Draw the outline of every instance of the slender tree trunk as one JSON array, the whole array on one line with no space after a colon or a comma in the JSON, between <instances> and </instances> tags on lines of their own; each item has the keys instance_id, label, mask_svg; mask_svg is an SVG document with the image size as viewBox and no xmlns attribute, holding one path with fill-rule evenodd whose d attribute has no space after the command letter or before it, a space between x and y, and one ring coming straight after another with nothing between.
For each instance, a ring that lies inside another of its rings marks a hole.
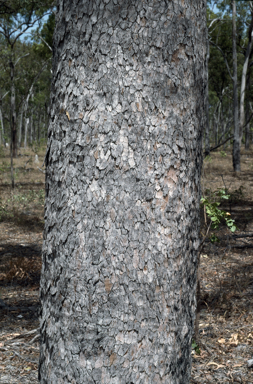
<instances>
[{"instance_id":1,"label":"slender tree trunk","mask_svg":"<svg viewBox=\"0 0 253 384\"><path fill-rule=\"evenodd\" d=\"M11 88L10 116L11 126L11 140L10 147L11 153L14 158L16 158L17 154L17 133L16 104L16 97L15 95L16 93L14 81L14 64L12 55L11 53L10 63L9 61L10 68Z\"/></svg>"},{"instance_id":2,"label":"slender tree trunk","mask_svg":"<svg viewBox=\"0 0 253 384\"><path fill-rule=\"evenodd\" d=\"M251 53L252 47L253 20L253 12L251 12L251 23L249 27L248 36L249 39L247 49L245 56L243 68L242 73L241 83L240 102L240 145L242 139L245 120L245 112L244 107L245 101L246 83L246 79L248 67L249 59Z\"/></svg>"},{"instance_id":3,"label":"slender tree trunk","mask_svg":"<svg viewBox=\"0 0 253 384\"><path fill-rule=\"evenodd\" d=\"M218 145L219 133L220 120L221 106L221 100L220 100L217 105L217 117L214 113L215 129L215 146Z\"/></svg>"},{"instance_id":4,"label":"slender tree trunk","mask_svg":"<svg viewBox=\"0 0 253 384\"><path fill-rule=\"evenodd\" d=\"M28 108L29 100L32 94L33 90L34 83L30 88L26 98L24 108L25 124L24 141L24 148L28 147L27 146L27 140L29 124L30 119L27 116L27 112Z\"/></svg>"},{"instance_id":5,"label":"slender tree trunk","mask_svg":"<svg viewBox=\"0 0 253 384\"><path fill-rule=\"evenodd\" d=\"M19 130L18 145L19 149L21 146L22 139L22 135L23 119L23 112L24 106L22 103L21 110L19 124Z\"/></svg>"},{"instance_id":6,"label":"slender tree trunk","mask_svg":"<svg viewBox=\"0 0 253 384\"><path fill-rule=\"evenodd\" d=\"M36 109L33 114L33 131L32 129L33 135L33 142L36 143L37 137L37 130L36 132L37 126L37 116Z\"/></svg>"},{"instance_id":7,"label":"slender tree trunk","mask_svg":"<svg viewBox=\"0 0 253 384\"><path fill-rule=\"evenodd\" d=\"M40 383L113 384L147 383L164 384L189 384L191 367L191 343L195 313L196 270L199 241L199 219L200 177L202 157L202 137L206 124L205 96L206 92L205 56L206 52L206 6L203 0L166 1L162 0L73 1L58 0L54 41L53 77L47 155L45 223L41 285L42 316L41 321L41 348L39 372Z\"/></svg>"},{"instance_id":8,"label":"slender tree trunk","mask_svg":"<svg viewBox=\"0 0 253 384\"><path fill-rule=\"evenodd\" d=\"M4 125L2 113L2 109L0 105L0 117L1 131L1 135L4 146L6 147L5 134Z\"/></svg>"},{"instance_id":9,"label":"slender tree trunk","mask_svg":"<svg viewBox=\"0 0 253 384\"><path fill-rule=\"evenodd\" d=\"M28 132L29 122L29 118L26 117L25 120L25 125L24 140L24 148L28 147L27 146L27 138Z\"/></svg>"},{"instance_id":10,"label":"slender tree trunk","mask_svg":"<svg viewBox=\"0 0 253 384\"><path fill-rule=\"evenodd\" d=\"M37 129L37 140L38 144L40 143L41 131L41 113L39 112L38 120Z\"/></svg>"},{"instance_id":11,"label":"slender tree trunk","mask_svg":"<svg viewBox=\"0 0 253 384\"><path fill-rule=\"evenodd\" d=\"M33 111L32 109L30 118L29 133L29 143L31 147L33 140Z\"/></svg>"},{"instance_id":12,"label":"slender tree trunk","mask_svg":"<svg viewBox=\"0 0 253 384\"><path fill-rule=\"evenodd\" d=\"M237 60L236 37L236 1L234 0L232 2L232 7L233 13L232 17L233 33L232 39L233 49L233 99L234 121L234 128L233 151L233 167L235 172L240 172L241 169L240 164L240 133L239 114L238 97L237 74Z\"/></svg>"},{"instance_id":13,"label":"slender tree trunk","mask_svg":"<svg viewBox=\"0 0 253 384\"><path fill-rule=\"evenodd\" d=\"M248 122L245 127L245 149L248 150L249 148L249 137L250 127L250 123ZM249 103L250 102L246 101L246 122L248 121L249 117Z\"/></svg>"},{"instance_id":14,"label":"slender tree trunk","mask_svg":"<svg viewBox=\"0 0 253 384\"><path fill-rule=\"evenodd\" d=\"M247 95L246 104L246 114L245 119L246 117L245 137L245 149L247 150L249 149L250 141L250 120L249 122L250 116L250 110L249 99L251 83L251 72L249 67L246 84L246 92L248 96Z\"/></svg>"},{"instance_id":15,"label":"slender tree trunk","mask_svg":"<svg viewBox=\"0 0 253 384\"><path fill-rule=\"evenodd\" d=\"M10 149L11 165L11 184L13 190L15 187L14 173L13 160L13 148L12 144Z\"/></svg>"},{"instance_id":16,"label":"slender tree trunk","mask_svg":"<svg viewBox=\"0 0 253 384\"><path fill-rule=\"evenodd\" d=\"M205 139L205 155L208 156L210 152L210 136L209 117L209 98L208 79L208 66L210 55L210 48L208 36L208 32L207 35L207 49L206 64L207 72L206 70L207 75L207 79L206 84L207 82L206 93L206 99L205 97L206 103L206 120Z\"/></svg>"}]
</instances>

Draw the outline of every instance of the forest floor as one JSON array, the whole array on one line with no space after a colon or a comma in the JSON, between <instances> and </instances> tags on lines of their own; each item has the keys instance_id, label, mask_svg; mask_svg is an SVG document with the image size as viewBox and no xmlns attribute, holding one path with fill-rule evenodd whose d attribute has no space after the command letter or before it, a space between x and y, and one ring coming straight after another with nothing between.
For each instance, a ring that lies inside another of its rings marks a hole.
<instances>
[{"instance_id":1,"label":"forest floor","mask_svg":"<svg viewBox=\"0 0 253 384\"><path fill-rule=\"evenodd\" d=\"M201 302L199 339L196 346L192 350L192 377L191 384L220 383L242 383L253 384L253 368L248 368L248 360L253 359L253 206L253 150L241 153L242 172L236 176L232 169L232 159L230 153L222 151L214 153L204 161L202 181L202 193L211 198L218 188L226 188L230 198L222 208L231 214L238 228L234 237L224 225L215 234L221 240L213 244L207 240L201 252L200 264L201 286ZM37 375L39 352L39 289L43 224L44 175L42 166L44 151L39 152L39 164L35 163L35 153L30 150L22 150L22 155L14 160L16 186L13 192L10 187L10 162L6 151L0 152L0 384L38 383ZM201 226L202 236L206 235L204 221Z\"/></svg>"}]
</instances>

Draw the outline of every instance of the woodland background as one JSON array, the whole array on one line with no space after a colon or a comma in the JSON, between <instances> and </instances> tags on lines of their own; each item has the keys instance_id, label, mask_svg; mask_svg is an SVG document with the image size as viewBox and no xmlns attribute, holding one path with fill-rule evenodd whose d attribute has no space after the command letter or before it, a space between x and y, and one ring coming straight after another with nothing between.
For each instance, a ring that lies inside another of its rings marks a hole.
<instances>
[{"instance_id":1,"label":"woodland background","mask_svg":"<svg viewBox=\"0 0 253 384\"><path fill-rule=\"evenodd\" d=\"M52 57L52 41L55 22L55 14L54 1L50 0L39 1L35 2L31 0L22 1L14 0L10 1L2 0L0 4L0 145L13 145L13 156L17 156L19 148L25 148L29 146L45 144L47 135L48 113L50 106L51 61ZM205 154L209 154L210 149L223 143L223 150L232 145L234 137L234 100L233 85L236 80L238 102L237 106L239 115L240 143L248 149L253 140L252 115L253 88L252 73L253 60L252 38L253 20L252 1L236 1L236 35L237 79L234 75L232 16L231 2L227 0L208 1L207 17L208 33L208 51L207 60L209 79L208 83L207 108L209 120L203 138Z\"/></svg>"}]
</instances>

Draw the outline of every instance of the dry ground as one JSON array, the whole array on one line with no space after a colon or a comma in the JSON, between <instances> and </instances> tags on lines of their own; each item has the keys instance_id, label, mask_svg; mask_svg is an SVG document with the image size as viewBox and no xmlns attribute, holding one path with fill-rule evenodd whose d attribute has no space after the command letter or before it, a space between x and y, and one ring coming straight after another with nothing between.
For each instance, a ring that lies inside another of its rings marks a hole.
<instances>
[{"instance_id":1,"label":"dry ground","mask_svg":"<svg viewBox=\"0 0 253 384\"><path fill-rule=\"evenodd\" d=\"M247 361L253 358L253 331L252 327L253 313L253 201L252 197L253 175L253 151L242 152L242 173L238 176L233 173L231 154L220 151L212 154L204 163L202 182L202 192L211 195L206 189L215 190L226 187L231 197L224 208L235 218L238 229L236 235L245 237L232 237L224 225L216 233L221 242L214 244L206 241L201 254L201 299L200 328L198 345L193 352L192 384L219 383L253 383L253 371L247 365ZM35 154L30 150L23 151L14 164L16 188L11 192L9 162L7 152L2 150L0 154L0 384L21 383L37 383L37 373L39 350L38 320L39 308L39 286L43 221L44 175L42 166L44 150L39 151L39 164L34 163ZM206 232L202 221L202 235Z\"/></svg>"}]
</instances>

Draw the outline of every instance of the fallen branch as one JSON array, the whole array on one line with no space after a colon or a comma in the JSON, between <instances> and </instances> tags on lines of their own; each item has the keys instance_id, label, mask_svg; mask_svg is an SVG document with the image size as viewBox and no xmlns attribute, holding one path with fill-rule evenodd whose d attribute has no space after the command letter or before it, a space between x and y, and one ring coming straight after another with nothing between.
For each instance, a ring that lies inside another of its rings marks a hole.
<instances>
[{"instance_id":1,"label":"fallen branch","mask_svg":"<svg viewBox=\"0 0 253 384\"><path fill-rule=\"evenodd\" d=\"M232 238L242 238L253 237L253 233L249 233L249 234L234 235L232 235Z\"/></svg>"},{"instance_id":2,"label":"fallen branch","mask_svg":"<svg viewBox=\"0 0 253 384\"><path fill-rule=\"evenodd\" d=\"M37 334L37 335L33 337L33 339L29 341L29 344L32 344L36 339L40 337L40 334Z\"/></svg>"},{"instance_id":3,"label":"fallen branch","mask_svg":"<svg viewBox=\"0 0 253 384\"><path fill-rule=\"evenodd\" d=\"M226 140L219 144L214 147L210 148L209 150L204 152L204 158L209 155L210 152L215 150L225 144L225 143L233 138L233 136L231 136L226 139Z\"/></svg>"},{"instance_id":4,"label":"fallen branch","mask_svg":"<svg viewBox=\"0 0 253 384\"><path fill-rule=\"evenodd\" d=\"M28 363L38 364L38 361L30 360L22 356L17 352L14 350L13 349L13 353L20 358Z\"/></svg>"},{"instance_id":5,"label":"fallen branch","mask_svg":"<svg viewBox=\"0 0 253 384\"><path fill-rule=\"evenodd\" d=\"M241 249L246 248L253 248L253 244L246 244L244 245L230 245L232 249L233 248L237 248Z\"/></svg>"},{"instance_id":6,"label":"fallen branch","mask_svg":"<svg viewBox=\"0 0 253 384\"><path fill-rule=\"evenodd\" d=\"M36 329L26 332L16 336L10 340L14 340L14 339L26 337L26 336L31 335L35 333L39 332L39 328L36 328Z\"/></svg>"},{"instance_id":7,"label":"fallen branch","mask_svg":"<svg viewBox=\"0 0 253 384\"><path fill-rule=\"evenodd\" d=\"M37 169L38 169L43 173L45 174L46 172L40 168L38 166Z\"/></svg>"}]
</instances>

